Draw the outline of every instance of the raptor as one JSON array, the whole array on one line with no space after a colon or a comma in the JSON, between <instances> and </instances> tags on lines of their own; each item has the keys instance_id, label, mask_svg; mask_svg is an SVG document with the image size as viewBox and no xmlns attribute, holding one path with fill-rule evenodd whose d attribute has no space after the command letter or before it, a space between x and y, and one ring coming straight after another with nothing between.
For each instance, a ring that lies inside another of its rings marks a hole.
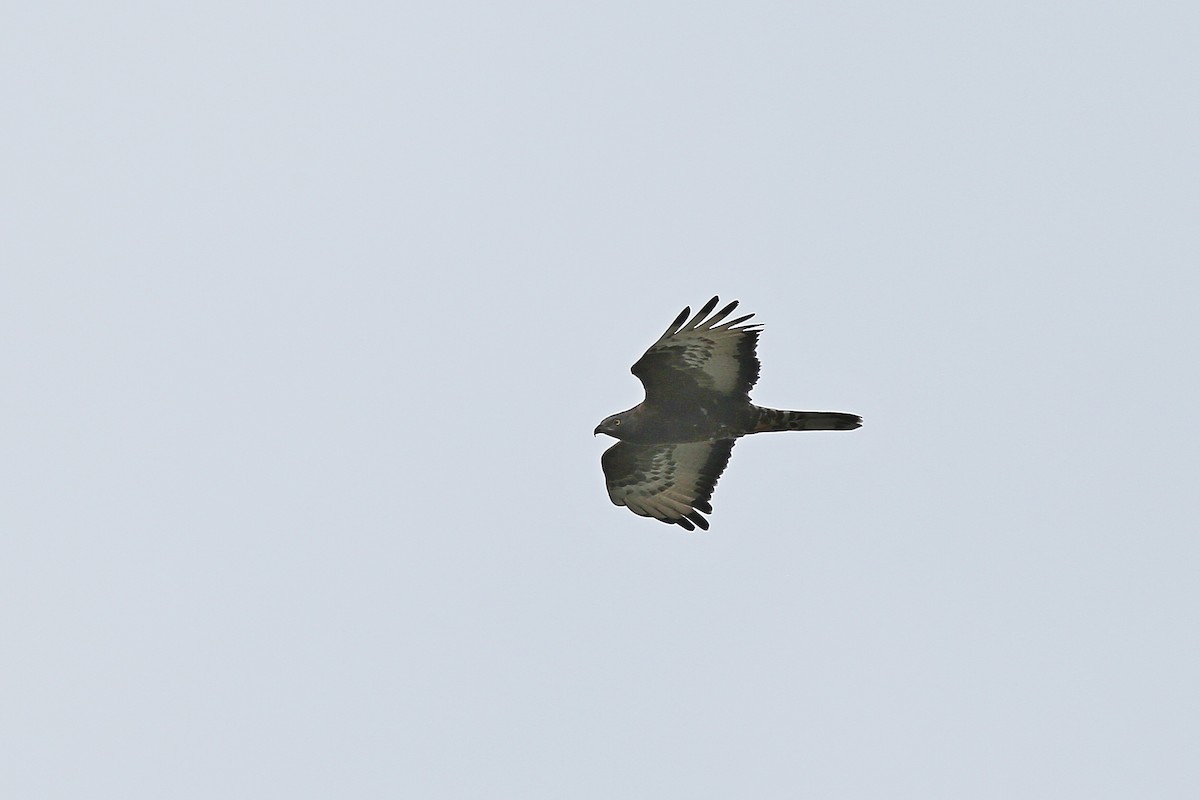
<instances>
[{"instance_id":1,"label":"raptor","mask_svg":"<svg viewBox=\"0 0 1200 800\"><path fill-rule=\"evenodd\" d=\"M719 300L714 296L693 317L686 307L631 369L645 387L645 400L633 408L605 418L594 430L621 440L603 453L601 461L610 499L634 513L691 530L710 528L705 514L712 514L711 495L738 438L751 434L780 431L849 430L861 427L862 417L848 413L780 410L753 405L748 396L761 371L756 349L761 324L746 324L752 314L725 321L739 304L735 300L714 313Z\"/></svg>"}]
</instances>

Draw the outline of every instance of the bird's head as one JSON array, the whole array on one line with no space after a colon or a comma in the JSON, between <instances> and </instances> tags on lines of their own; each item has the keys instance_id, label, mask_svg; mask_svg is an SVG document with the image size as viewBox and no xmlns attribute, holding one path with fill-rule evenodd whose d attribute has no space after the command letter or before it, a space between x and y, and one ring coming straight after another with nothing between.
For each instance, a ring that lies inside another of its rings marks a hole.
<instances>
[{"instance_id":1,"label":"bird's head","mask_svg":"<svg viewBox=\"0 0 1200 800\"><path fill-rule=\"evenodd\" d=\"M630 411L626 411L606 417L594 430L594 435L605 434L620 439L626 438L634 426L634 420Z\"/></svg>"}]
</instances>

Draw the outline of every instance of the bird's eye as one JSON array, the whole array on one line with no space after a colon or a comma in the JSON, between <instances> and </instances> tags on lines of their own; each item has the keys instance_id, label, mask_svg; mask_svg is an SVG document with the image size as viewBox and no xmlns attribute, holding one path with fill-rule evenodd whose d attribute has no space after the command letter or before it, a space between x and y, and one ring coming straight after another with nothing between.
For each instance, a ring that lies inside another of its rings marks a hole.
<instances>
[{"instance_id":1,"label":"bird's eye","mask_svg":"<svg viewBox=\"0 0 1200 800\"><path fill-rule=\"evenodd\" d=\"M612 424L615 426L619 426L621 424L621 420L619 419L615 419Z\"/></svg>"}]
</instances>

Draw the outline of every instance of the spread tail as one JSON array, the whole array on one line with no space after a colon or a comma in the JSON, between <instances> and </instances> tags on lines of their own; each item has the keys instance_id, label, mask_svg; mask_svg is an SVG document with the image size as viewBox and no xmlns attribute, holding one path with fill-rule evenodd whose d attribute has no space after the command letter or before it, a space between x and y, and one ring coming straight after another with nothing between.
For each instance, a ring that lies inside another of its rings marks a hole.
<instances>
[{"instance_id":1,"label":"spread tail","mask_svg":"<svg viewBox=\"0 0 1200 800\"><path fill-rule=\"evenodd\" d=\"M837 412L814 412L781 410L757 407L758 418L751 432L797 431L814 430L852 430L862 426L862 417L853 414Z\"/></svg>"}]
</instances>

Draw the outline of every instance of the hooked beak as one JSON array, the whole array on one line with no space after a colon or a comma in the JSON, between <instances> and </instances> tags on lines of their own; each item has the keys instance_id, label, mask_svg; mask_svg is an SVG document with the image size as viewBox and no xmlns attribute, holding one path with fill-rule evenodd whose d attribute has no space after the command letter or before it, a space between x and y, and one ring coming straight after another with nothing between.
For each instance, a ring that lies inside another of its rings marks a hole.
<instances>
[{"instance_id":1,"label":"hooked beak","mask_svg":"<svg viewBox=\"0 0 1200 800\"><path fill-rule=\"evenodd\" d=\"M599 425L595 428L594 432L594 436L598 435L601 431L601 426Z\"/></svg>"}]
</instances>

